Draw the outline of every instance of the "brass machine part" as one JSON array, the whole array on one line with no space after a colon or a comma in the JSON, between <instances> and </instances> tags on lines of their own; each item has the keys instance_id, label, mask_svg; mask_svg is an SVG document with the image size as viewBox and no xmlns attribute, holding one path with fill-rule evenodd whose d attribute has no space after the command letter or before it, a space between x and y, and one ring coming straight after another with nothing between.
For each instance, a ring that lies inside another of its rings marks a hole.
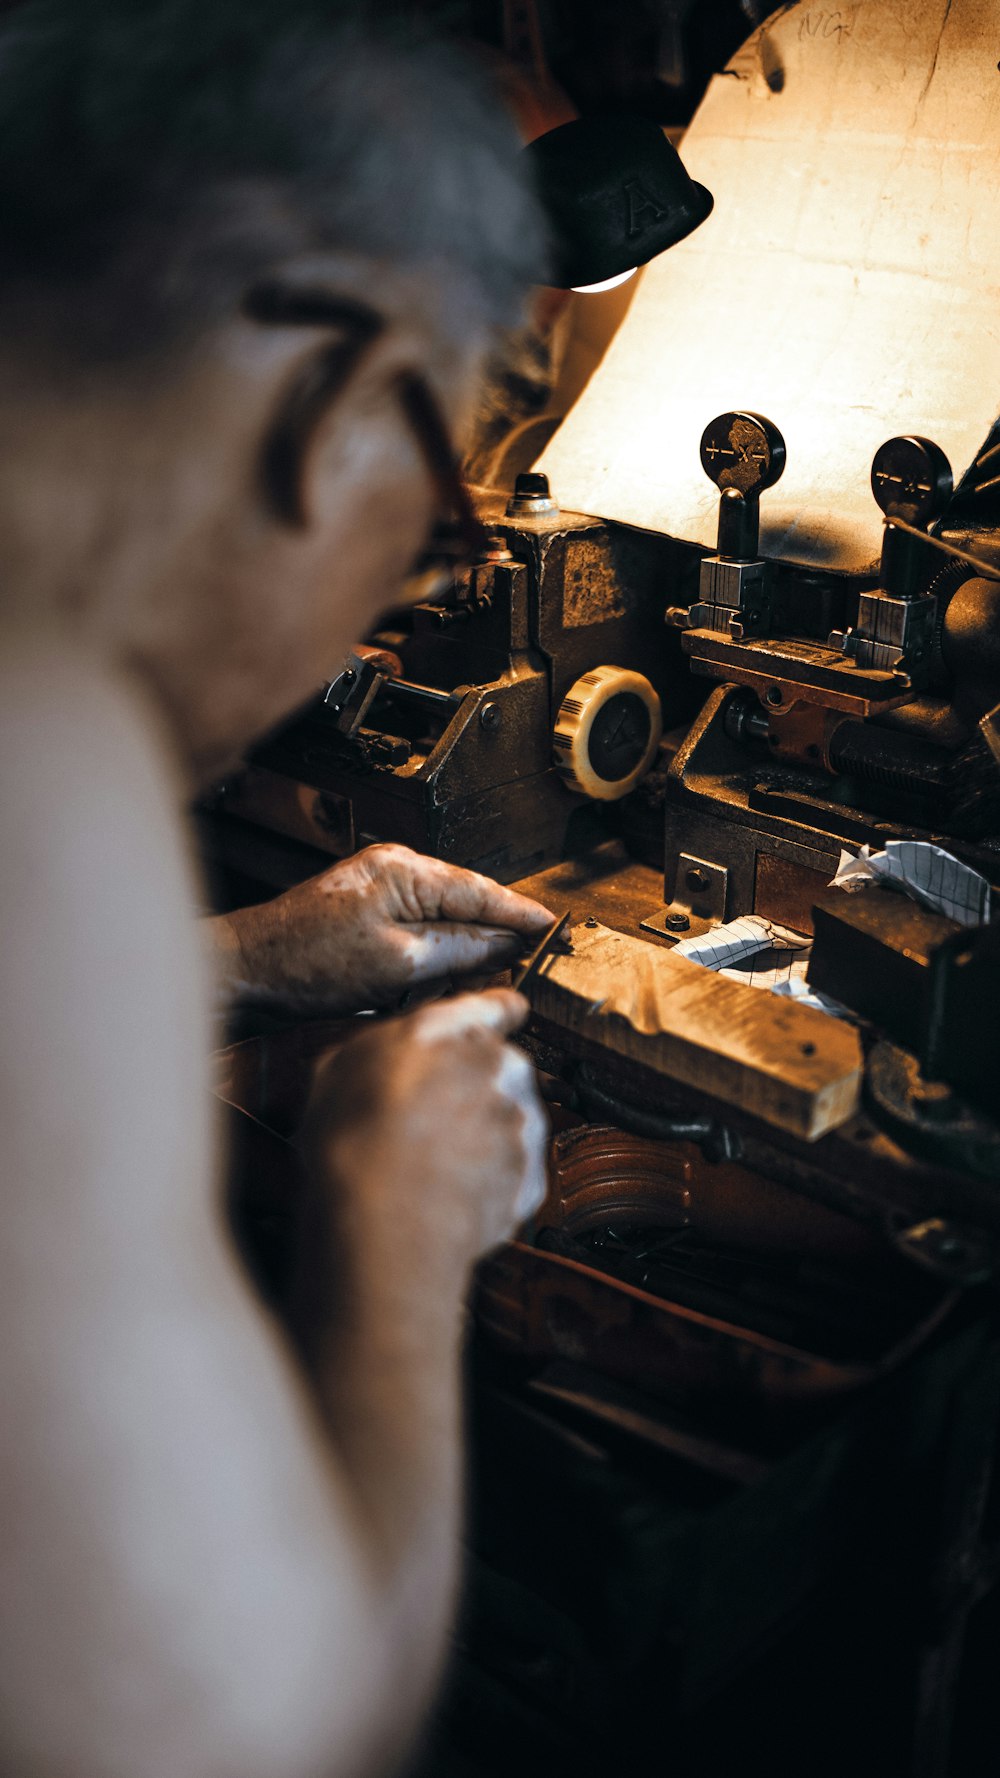
<instances>
[{"instance_id":1,"label":"brass machine part","mask_svg":"<svg viewBox=\"0 0 1000 1778\"><path fill-rule=\"evenodd\" d=\"M785 687L780 704L774 700L765 708L749 697L733 699L725 715L726 731L733 739L765 745L772 759L826 772L832 776L857 777L921 793L947 790L950 782L949 756L935 741L920 734L890 729L796 697L794 688Z\"/></svg>"}]
</instances>

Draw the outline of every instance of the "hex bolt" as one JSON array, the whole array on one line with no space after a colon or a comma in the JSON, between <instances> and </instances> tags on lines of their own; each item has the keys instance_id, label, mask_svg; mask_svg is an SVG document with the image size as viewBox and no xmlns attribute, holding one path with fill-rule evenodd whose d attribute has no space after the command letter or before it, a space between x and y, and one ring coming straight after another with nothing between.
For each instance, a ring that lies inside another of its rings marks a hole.
<instances>
[{"instance_id":1,"label":"hex bolt","mask_svg":"<svg viewBox=\"0 0 1000 1778\"><path fill-rule=\"evenodd\" d=\"M706 893L710 887L710 878L707 871L699 867L692 867L687 870L685 880L688 888L697 893Z\"/></svg>"},{"instance_id":2,"label":"hex bolt","mask_svg":"<svg viewBox=\"0 0 1000 1778\"><path fill-rule=\"evenodd\" d=\"M512 554L508 546L506 538L501 532L489 532L485 538L483 550L478 560L484 564L506 563L513 560Z\"/></svg>"},{"instance_id":3,"label":"hex bolt","mask_svg":"<svg viewBox=\"0 0 1000 1778\"><path fill-rule=\"evenodd\" d=\"M498 703L490 701L482 705L479 716L480 726L486 731L496 731L502 723L502 710Z\"/></svg>"},{"instance_id":4,"label":"hex bolt","mask_svg":"<svg viewBox=\"0 0 1000 1778\"><path fill-rule=\"evenodd\" d=\"M667 930L680 932L688 930L690 926L690 917L683 913L668 913L664 919L664 925Z\"/></svg>"}]
</instances>

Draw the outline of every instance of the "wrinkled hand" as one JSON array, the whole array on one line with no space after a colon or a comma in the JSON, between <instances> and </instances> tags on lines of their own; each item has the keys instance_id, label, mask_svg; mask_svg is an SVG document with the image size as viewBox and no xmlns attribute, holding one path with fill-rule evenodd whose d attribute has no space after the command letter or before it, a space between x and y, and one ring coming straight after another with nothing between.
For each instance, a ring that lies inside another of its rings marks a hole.
<instances>
[{"instance_id":1,"label":"wrinkled hand","mask_svg":"<svg viewBox=\"0 0 1000 1778\"><path fill-rule=\"evenodd\" d=\"M545 1194L545 1160L548 1128L531 1065L523 1052L505 1040L527 1016L527 1001L513 991L502 989L440 1001L398 1019L374 1025L336 1051L318 1072L301 1140L319 1188L331 1185L338 1245L348 1253L347 1272L361 1292L376 1278L379 1297L411 1299L414 1313L452 1313L461 1306L470 1265L539 1208ZM323 1268L322 1241L312 1258L310 1241L305 1263Z\"/></svg>"},{"instance_id":2,"label":"wrinkled hand","mask_svg":"<svg viewBox=\"0 0 1000 1778\"><path fill-rule=\"evenodd\" d=\"M488 878L393 844L382 844L368 848L266 904L220 917L236 993L275 1000L295 1011L337 1013L394 1004L408 991L464 973L501 970L543 933L552 916L543 906Z\"/></svg>"}]
</instances>

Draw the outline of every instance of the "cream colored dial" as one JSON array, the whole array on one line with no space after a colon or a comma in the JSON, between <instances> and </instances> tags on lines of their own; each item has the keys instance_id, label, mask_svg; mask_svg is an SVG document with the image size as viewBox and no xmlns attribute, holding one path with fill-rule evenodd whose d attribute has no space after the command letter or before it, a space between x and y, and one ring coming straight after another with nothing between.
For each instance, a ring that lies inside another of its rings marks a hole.
<instances>
[{"instance_id":1,"label":"cream colored dial","mask_svg":"<svg viewBox=\"0 0 1000 1778\"><path fill-rule=\"evenodd\" d=\"M559 710L553 739L555 762L574 789L595 800L617 800L628 794L647 772L655 756L662 733L662 715L659 699L651 683L641 674L618 666L600 666L579 677L565 696Z\"/></svg>"}]
</instances>

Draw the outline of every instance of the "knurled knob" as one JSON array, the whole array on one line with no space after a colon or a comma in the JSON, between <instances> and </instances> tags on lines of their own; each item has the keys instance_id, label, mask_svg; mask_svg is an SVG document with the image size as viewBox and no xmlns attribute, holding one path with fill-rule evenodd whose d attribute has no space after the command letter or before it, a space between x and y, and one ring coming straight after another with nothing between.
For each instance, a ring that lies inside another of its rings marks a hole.
<instances>
[{"instance_id":1,"label":"knurled knob","mask_svg":"<svg viewBox=\"0 0 1000 1778\"><path fill-rule=\"evenodd\" d=\"M565 696L559 710L553 739L555 763L574 788L594 800L613 801L628 795L646 773L655 757L662 732L662 713L659 699L650 681L636 671L614 666L600 666L579 677Z\"/></svg>"}]
</instances>

